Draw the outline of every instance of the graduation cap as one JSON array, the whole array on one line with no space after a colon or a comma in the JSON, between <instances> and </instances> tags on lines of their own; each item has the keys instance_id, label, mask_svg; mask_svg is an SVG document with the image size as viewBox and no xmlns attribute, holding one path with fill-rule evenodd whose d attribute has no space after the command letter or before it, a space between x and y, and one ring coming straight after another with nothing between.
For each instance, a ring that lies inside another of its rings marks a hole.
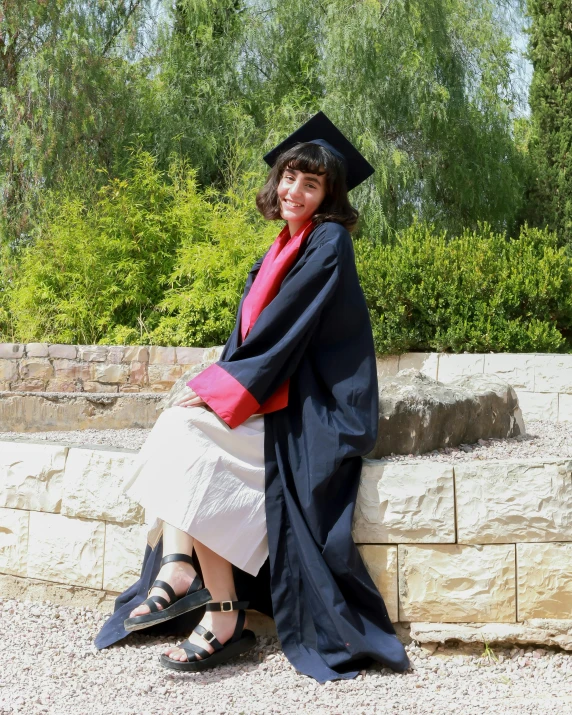
<instances>
[{"instance_id":1,"label":"graduation cap","mask_svg":"<svg viewBox=\"0 0 572 715\"><path fill-rule=\"evenodd\" d=\"M317 144L327 149L333 154L344 162L346 169L346 182L348 191L356 187L374 173L374 169L370 164L324 113L320 111L293 133L263 157L265 162L271 167L275 164L279 156L288 149L301 142Z\"/></svg>"}]
</instances>

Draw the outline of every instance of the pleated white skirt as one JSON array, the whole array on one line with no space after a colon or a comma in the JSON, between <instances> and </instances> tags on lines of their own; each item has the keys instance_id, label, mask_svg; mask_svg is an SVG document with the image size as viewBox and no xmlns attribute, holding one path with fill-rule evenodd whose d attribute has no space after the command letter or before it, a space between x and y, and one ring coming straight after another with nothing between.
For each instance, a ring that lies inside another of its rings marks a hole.
<instances>
[{"instance_id":1,"label":"pleated white skirt","mask_svg":"<svg viewBox=\"0 0 572 715\"><path fill-rule=\"evenodd\" d=\"M146 522L150 524L149 543L153 546L157 542L165 522L187 533L230 562L250 574L256 575L268 555L265 512L264 417L256 414L232 430L213 412L203 407L175 407L165 410L160 416L139 453L133 473L124 486L124 492L146 509Z\"/></svg>"}]
</instances>

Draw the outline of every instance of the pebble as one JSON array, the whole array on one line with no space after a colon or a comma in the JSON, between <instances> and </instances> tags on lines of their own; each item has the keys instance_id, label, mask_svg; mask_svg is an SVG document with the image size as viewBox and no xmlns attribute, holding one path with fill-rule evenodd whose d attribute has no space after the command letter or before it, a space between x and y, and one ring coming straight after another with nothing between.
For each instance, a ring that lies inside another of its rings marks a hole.
<instances>
[{"instance_id":1,"label":"pebble","mask_svg":"<svg viewBox=\"0 0 572 715\"><path fill-rule=\"evenodd\" d=\"M419 455L392 455L384 458L389 461L400 461L414 462L428 460L444 462L498 459L555 458L572 458L572 422L555 422L543 420L526 422L526 434L506 439L480 439L474 444L462 444L457 447L446 447ZM89 429L85 430L37 432L33 433L1 432L0 439L26 441L62 443L72 445L98 445L139 451L151 429L134 428L117 430L106 429L102 430Z\"/></svg>"},{"instance_id":2,"label":"pebble","mask_svg":"<svg viewBox=\"0 0 572 715\"><path fill-rule=\"evenodd\" d=\"M45 713L49 715L95 715L122 714L186 715L190 712L227 715L290 715L295 712L322 715L396 715L428 715L446 713L458 715L482 715L488 713L507 715L569 715L572 711L572 653L542 648L493 648L494 657L487 657L480 646L437 647L412 643L407 648L412 665L411 671L399 675L377 665L361 671L357 678L320 684L296 672L281 652L276 638L262 637L253 651L215 670L192 674L182 674L160 668L158 655L179 640L134 634L122 645L98 652L93 647L93 640L103 619L99 612L50 604L27 603L0 598L0 647L2 654L2 671L0 679L0 715ZM68 654L79 656L69 661Z\"/></svg>"}]
</instances>

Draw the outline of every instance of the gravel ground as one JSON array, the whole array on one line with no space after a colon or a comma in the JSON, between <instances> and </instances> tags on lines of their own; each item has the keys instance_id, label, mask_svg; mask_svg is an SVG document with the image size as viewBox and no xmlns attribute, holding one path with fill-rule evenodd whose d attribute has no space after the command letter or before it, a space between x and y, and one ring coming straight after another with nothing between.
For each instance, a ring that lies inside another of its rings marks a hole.
<instances>
[{"instance_id":1,"label":"gravel ground","mask_svg":"<svg viewBox=\"0 0 572 715\"><path fill-rule=\"evenodd\" d=\"M419 461L423 460L442 461L467 461L478 459L538 458L543 457L572 458L572 422L529 421L527 425L527 433L511 439L498 439L480 440L476 445L461 445L455 448L445 448L416 456L410 455L396 455L386 458L392 461ZM90 429L78 431L59 431L30 433L0 432L0 439L11 439L54 442L84 445L104 445L118 448L139 450L149 432L148 429L99 430Z\"/></svg>"},{"instance_id":2,"label":"gravel ground","mask_svg":"<svg viewBox=\"0 0 572 715\"><path fill-rule=\"evenodd\" d=\"M260 638L256 649L225 666L200 674L180 674L160 668L158 657L166 646L176 641L132 636L125 645L97 652L92 642L105 617L95 610L66 608L46 602L40 604L0 599L0 645L3 663L0 672L0 714L95 715L177 715L202 714L288 715L299 712L338 715L381 715L385 713L479 715L485 713L570 715L572 711L572 654L542 649L496 649L487 655L484 648L437 649L407 646L413 667L403 675L375 666L352 681L339 681L322 685L295 672L283 655L275 638Z\"/></svg>"}]
</instances>

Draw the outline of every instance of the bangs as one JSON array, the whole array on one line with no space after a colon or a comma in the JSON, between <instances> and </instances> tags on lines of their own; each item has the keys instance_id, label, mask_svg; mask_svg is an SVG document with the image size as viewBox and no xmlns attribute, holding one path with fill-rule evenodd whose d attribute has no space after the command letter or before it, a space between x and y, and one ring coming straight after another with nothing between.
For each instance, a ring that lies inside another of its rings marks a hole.
<instances>
[{"instance_id":1,"label":"bangs","mask_svg":"<svg viewBox=\"0 0 572 715\"><path fill-rule=\"evenodd\" d=\"M287 168L321 176L326 175L328 185L332 186L337 178L340 174L340 163L333 154L320 145L309 143L300 143L283 153L278 162L277 171L281 177L283 171Z\"/></svg>"}]
</instances>

